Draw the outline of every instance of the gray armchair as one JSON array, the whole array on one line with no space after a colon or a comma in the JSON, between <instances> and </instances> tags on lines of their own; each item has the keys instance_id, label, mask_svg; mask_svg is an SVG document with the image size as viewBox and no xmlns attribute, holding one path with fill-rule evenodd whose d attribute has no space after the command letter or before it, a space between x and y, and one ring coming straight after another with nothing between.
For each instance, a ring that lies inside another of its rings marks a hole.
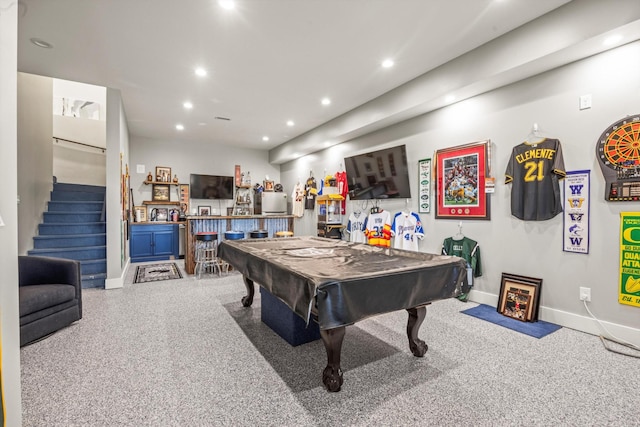
<instances>
[{"instance_id":1,"label":"gray armchair","mask_svg":"<svg viewBox=\"0 0 640 427\"><path fill-rule=\"evenodd\" d=\"M80 261L57 258L36 256L18 256L19 272L19 302L20 324L20 345L23 346L40 339L82 318L81 284Z\"/></svg>"}]
</instances>

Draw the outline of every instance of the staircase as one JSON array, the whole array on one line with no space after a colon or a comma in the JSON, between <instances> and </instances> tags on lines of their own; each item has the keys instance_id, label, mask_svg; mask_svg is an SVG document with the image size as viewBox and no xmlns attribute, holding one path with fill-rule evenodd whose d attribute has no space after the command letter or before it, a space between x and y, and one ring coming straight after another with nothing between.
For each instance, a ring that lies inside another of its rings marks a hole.
<instances>
[{"instance_id":1,"label":"staircase","mask_svg":"<svg viewBox=\"0 0 640 427\"><path fill-rule=\"evenodd\" d=\"M43 223L39 224L39 235L34 237L34 250L27 251L29 255L37 255L79 260L81 264L82 288L96 288L105 286L106 273L106 233L105 210L105 187L86 185L59 183L55 183L48 206L48 211L43 213Z\"/></svg>"}]
</instances>

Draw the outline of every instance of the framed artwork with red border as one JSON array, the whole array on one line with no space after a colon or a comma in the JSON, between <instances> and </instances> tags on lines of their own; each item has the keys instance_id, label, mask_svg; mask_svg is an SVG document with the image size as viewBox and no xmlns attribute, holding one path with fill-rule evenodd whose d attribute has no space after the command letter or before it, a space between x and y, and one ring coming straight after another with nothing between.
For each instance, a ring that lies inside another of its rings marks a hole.
<instances>
[{"instance_id":1,"label":"framed artwork with red border","mask_svg":"<svg viewBox=\"0 0 640 427\"><path fill-rule=\"evenodd\" d=\"M490 220L490 201L485 191L486 187L485 178L487 174L489 139L436 151L435 157L436 179L436 219L473 219Z\"/></svg>"}]
</instances>

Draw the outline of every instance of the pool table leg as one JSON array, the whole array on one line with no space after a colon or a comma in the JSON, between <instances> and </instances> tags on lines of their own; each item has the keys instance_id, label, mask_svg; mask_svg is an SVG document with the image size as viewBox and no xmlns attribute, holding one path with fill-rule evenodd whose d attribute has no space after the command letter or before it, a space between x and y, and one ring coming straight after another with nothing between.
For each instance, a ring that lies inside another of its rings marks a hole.
<instances>
[{"instance_id":1,"label":"pool table leg","mask_svg":"<svg viewBox=\"0 0 640 427\"><path fill-rule=\"evenodd\" d=\"M426 314L426 307L424 306L407 309L409 315L407 325L407 334L409 341L409 346L412 353L417 357L423 357L428 348L427 344L425 342L418 338L419 329L425 318Z\"/></svg>"},{"instance_id":2,"label":"pool table leg","mask_svg":"<svg viewBox=\"0 0 640 427\"><path fill-rule=\"evenodd\" d=\"M333 392L339 392L342 384L343 384L343 374L340 367L341 349L345 333L345 326L324 330L320 330L320 334L326 350L327 356L327 365L323 372L323 382L328 391Z\"/></svg>"},{"instance_id":3,"label":"pool table leg","mask_svg":"<svg viewBox=\"0 0 640 427\"><path fill-rule=\"evenodd\" d=\"M242 304L244 307L248 307L252 305L255 293L255 289L254 282L246 277L247 276L243 276L243 278L247 292L247 295L242 298L241 300Z\"/></svg>"}]
</instances>

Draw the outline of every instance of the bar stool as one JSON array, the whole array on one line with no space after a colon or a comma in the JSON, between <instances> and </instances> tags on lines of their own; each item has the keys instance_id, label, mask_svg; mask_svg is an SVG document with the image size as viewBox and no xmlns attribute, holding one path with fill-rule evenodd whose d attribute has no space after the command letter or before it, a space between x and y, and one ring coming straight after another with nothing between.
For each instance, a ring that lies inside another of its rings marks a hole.
<instances>
[{"instance_id":1,"label":"bar stool","mask_svg":"<svg viewBox=\"0 0 640 427\"><path fill-rule=\"evenodd\" d=\"M219 275L221 275L222 269L217 257L217 247L218 241L217 236L217 232L202 232L196 234L195 272L199 280L201 276L202 270L212 266L213 272L214 274L217 270Z\"/></svg>"},{"instance_id":2,"label":"bar stool","mask_svg":"<svg viewBox=\"0 0 640 427\"><path fill-rule=\"evenodd\" d=\"M267 238L268 236L268 231L266 230L254 230L249 232L251 238L255 239L256 238Z\"/></svg>"}]
</instances>

